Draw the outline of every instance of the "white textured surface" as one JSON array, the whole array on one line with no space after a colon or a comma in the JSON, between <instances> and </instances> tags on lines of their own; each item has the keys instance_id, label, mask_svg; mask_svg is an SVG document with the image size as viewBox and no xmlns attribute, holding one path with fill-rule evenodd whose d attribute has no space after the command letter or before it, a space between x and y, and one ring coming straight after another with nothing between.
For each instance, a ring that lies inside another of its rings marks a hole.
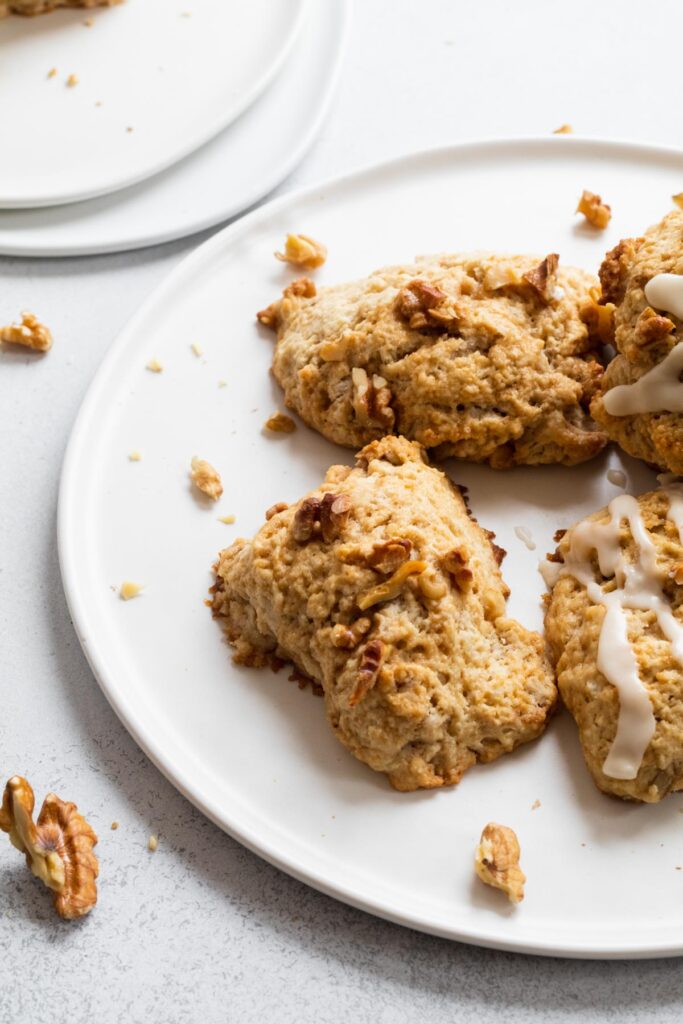
<instances>
[{"instance_id":1,"label":"white textured surface","mask_svg":"<svg viewBox=\"0 0 683 1024\"><path fill-rule=\"evenodd\" d=\"M5 841L0 846L0 1021L24 1024L98 1020L104 1024L145 1021L192 1022L369 1022L538 1021L678 1021L683 1007L683 977L679 961L607 964L532 959L457 946L380 922L320 896L262 863L210 825L160 777L121 728L92 679L66 614L56 559L54 529L58 469L72 419L102 353L143 298L190 247L188 243L130 256L49 263L0 260L0 319L12 317L23 307L34 308L54 328L56 348L45 358L13 353L0 354L0 772L25 772L41 797L50 788L79 803L100 834L101 899L92 917L72 926L54 920L49 898ZM636 0L576 1L559 11L546 0L459 2L452 0L362 0L356 15L341 92L319 143L288 185L305 182L405 150L477 135L544 133L566 120L587 133L683 145L683 132L666 104L650 106L649 71L664 95L676 95L678 65L668 44L682 18L676 0L650 5L645 16ZM159 851L149 855L145 844L151 831L160 833Z\"/></svg>"}]
</instances>

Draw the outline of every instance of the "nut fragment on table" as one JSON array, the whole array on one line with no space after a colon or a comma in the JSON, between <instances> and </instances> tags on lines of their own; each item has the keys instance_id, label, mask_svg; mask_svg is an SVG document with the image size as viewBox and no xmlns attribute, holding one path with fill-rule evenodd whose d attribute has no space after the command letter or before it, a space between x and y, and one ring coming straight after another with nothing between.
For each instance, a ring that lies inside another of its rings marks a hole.
<instances>
[{"instance_id":1,"label":"nut fragment on table","mask_svg":"<svg viewBox=\"0 0 683 1024\"><path fill-rule=\"evenodd\" d=\"M485 826L475 854L475 870L478 876L485 884L503 891L511 902L520 902L524 897L524 885L527 879L519 865L520 849L516 834L511 828L495 823L490 823Z\"/></svg>"},{"instance_id":2,"label":"nut fragment on table","mask_svg":"<svg viewBox=\"0 0 683 1024\"><path fill-rule=\"evenodd\" d=\"M138 596L144 588L144 585L131 581L124 581L121 585L119 592L119 595L122 600L127 601Z\"/></svg>"},{"instance_id":3,"label":"nut fragment on table","mask_svg":"<svg viewBox=\"0 0 683 1024\"><path fill-rule=\"evenodd\" d=\"M160 373L163 371L163 367L157 358L152 358L146 365L146 369L152 372L156 373Z\"/></svg>"},{"instance_id":4,"label":"nut fragment on table","mask_svg":"<svg viewBox=\"0 0 683 1024\"><path fill-rule=\"evenodd\" d=\"M33 790L27 781L19 776L13 776L6 784L0 809L0 830L8 833L11 843L21 852L25 853L28 867L53 893L54 906L60 917L67 919L78 918L90 912L97 900L96 880L99 870L98 860L92 851L98 840L92 828L78 812L75 804L63 801L54 794L49 792L44 801L36 823L32 820L35 803Z\"/></svg>"},{"instance_id":5,"label":"nut fragment on table","mask_svg":"<svg viewBox=\"0 0 683 1024\"><path fill-rule=\"evenodd\" d=\"M34 314L29 312L21 312L21 324L12 324L0 328L0 343L17 344L38 351L45 352L51 348L53 341L51 332L44 324L40 323Z\"/></svg>"},{"instance_id":6,"label":"nut fragment on table","mask_svg":"<svg viewBox=\"0 0 683 1024\"><path fill-rule=\"evenodd\" d=\"M192 481L199 490L215 501L219 499L223 493L223 488L220 475L216 469L207 461L195 456L193 456L191 464L191 477Z\"/></svg>"},{"instance_id":7,"label":"nut fragment on table","mask_svg":"<svg viewBox=\"0 0 683 1024\"><path fill-rule=\"evenodd\" d=\"M275 433L283 433L288 434L296 431L296 425L292 418L280 412L276 412L269 417L264 426L268 430Z\"/></svg>"},{"instance_id":8,"label":"nut fragment on table","mask_svg":"<svg viewBox=\"0 0 683 1024\"><path fill-rule=\"evenodd\" d=\"M573 129L570 124L565 123L553 131L553 134L573 134Z\"/></svg>"},{"instance_id":9,"label":"nut fragment on table","mask_svg":"<svg viewBox=\"0 0 683 1024\"><path fill-rule=\"evenodd\" d=\"M600 196L584 189L575 212L582 214L591 225L601 230L606 228L611 218L611 207L603 202Z\"/></svg>"},{"instance_id":10,"label":"nut fragment on table","mask_svg":"<svg viewBox=\"0 0 683 1024\"><path fill-rule=\"evenodd\" d=\"M276 259L306 269L315 269L324 264L327 256L327 249L323 244L304 234L288 234L286 239L284 252L275 252Z\"/></svg>"}]
</instances>

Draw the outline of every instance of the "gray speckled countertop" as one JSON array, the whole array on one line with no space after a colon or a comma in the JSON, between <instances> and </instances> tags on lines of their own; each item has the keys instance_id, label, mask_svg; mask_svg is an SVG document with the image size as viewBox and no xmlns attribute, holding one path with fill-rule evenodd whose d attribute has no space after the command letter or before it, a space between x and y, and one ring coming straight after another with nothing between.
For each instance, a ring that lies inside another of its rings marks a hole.
<instances>
[{"instance_id":1,"label":"gray speckled countertop","mask_svg":"<svg viewBox=\"0 0 683 1024\"><path fill-rule=\"evenodd\" d=\"M0 259L0 318L4 323L24 308L35 308L56 334L54 350L43 360L5 351L0 356L0 776L21 772L34 783L39 801L49 788L78 803L100 835L101 880L99 904L91 917L70 925L54 918L50 897L5 840L0 843L0 1022L10 1024L178 1022L363 1022L543 1021L679 1021L683 1010L683 970L676 960L630 964L545 960L461 946L393 926L320 895L264 863L214 827L166 782L133 742L107 705L86 664L70 622L60 582L55 535L56 501L61 459L78 405L107 347L150 290L199 240L192 240L132 255L52 262ZM678 95L678 64L660 40L675 41L683 15L677 0L661 0L644 11L636 0L577 0L561 5L542 0L357 0L350 44L338 97L317 144L283 190L404 151L471 137L547 133L564 121L585 133L683 145L683 128L670 103L653 104L654 95ZM161 837L156 854L146 850L151 832ZM657 65L652 85L642 73Z\"/></svg>"}]
</instances>

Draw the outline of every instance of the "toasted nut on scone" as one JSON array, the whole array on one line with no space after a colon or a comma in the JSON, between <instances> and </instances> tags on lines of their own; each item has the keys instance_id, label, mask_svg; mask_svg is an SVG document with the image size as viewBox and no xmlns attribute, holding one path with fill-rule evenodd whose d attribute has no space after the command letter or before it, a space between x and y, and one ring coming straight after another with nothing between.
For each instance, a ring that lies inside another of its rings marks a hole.
<instances>
[{"instance_id":1,"label":"toasted nut on scone","mask_svg":"<svg viewBox=\"0 0 683 1024\"><path fill-rule=\"evenodd\" d=\"M403 539L391 539L386 541L374 544L372 549L367 558L367 562L371 567L384 574L392 574L404 563L409 559L412 548L411 541Z\"/></svg>"},{"instance_id":2,"label":"toasted nut on scone","mask_svg":"<svg viewBox=\"0 0 683 1024\"><path fill-rule=\"evenodd\" d=\"M321 243L304 234L287 234L284 252L275 252L276 259L307 269L314 269L324 264L327 254L327 248Z\"/></svg>"},{"instance_id":3,"label":"toasted nut on scone","mask_svg":"<svg viewBox=\"0 0 683 1024\"><path fill-rule=\"evenodd\" d=\"M266 511L265 516L266 521L268 521L276 515L285 510L290 506L284 502L278 502L269 507Z\"/></svg>"},{"instance_id":4,"label":"toasted nut on scone","mask_svg":"<svg viewBox=\"0 0 683 1024\"><path fill-rule=\"evenodd\" d=\"M579 312L581 319L587 326L590 336L605 344L612 343L614 336L614 317L615 305L610 302L603 304L598 303L599 293L591 301L583 305Z\"/></svg>"},{"instance_id":5,"label":"toasted nut on scone","mask_svg":"<svg viewBox=\"0 0 683 1024\"><path fill-rule=\"evenodd\" d=\"M391 398L391 393L384 378L376 374L369 378L366 370L361 367L353 367L351 373L351 380L353 392L352 402L355 414L361 423L377 423L383 426L386 430L390 430L394 422L394 413L390 406Z\"/></svg>"},{"instance_id":6,"label":"toasted nut on scone","mask_svg":"<svg viewBox=\"0 0 683 1024\"><path fill-rule=\"evenodd\" d=\"M352 708L361 701L376 683L385 653L385 646L381 639L376 639L369 642L365 647L361 655L355 687L349 698L349 704Z\"/></svg>"},{"instance_id":7,"label":"toasted nut on scone","mask_svg":"<svg viewBox=\"0 0 683 1024\"><path fill-rule=\"evenodd\" d=\"M559 259L559 254L551 253L533 269L523 274L523 279L531 286L538 297L545 303L550 302L555 285Z\"/></svg>"},{"instance_id":8,"label":"toasted nut on scone","mask_svg":"<svg viewBox=\"0 0 683 1024\"><path fill-rule=\"evenodd\" d=\"M349 517L351 506L351 501L348 495L344 494L337 495L330 493L326 493L321 500L319 514L321 534L325 542L329 542L337 538L342 531Z\"/></svg>"},{"instance_id":9,"label":"toasted nut on scone","mask_svg":"<svg viewBox=\"0 0 683 1024\"><path fill-rule=\"evenodd\" d=\"M473 577L472 571L468 568L467 561L467 555L465 551L461 549L453 549L441 558L441 564L443 568L451 577L460 590L464 591L468 589L471 584Z\"/></svg>"},{"instance_id":10,"label":"toasted nut on scone","mask_svg":"<svg viewBox=\"0 0 683 1024\"><path fill-rule=\"evenodd\" d=\"M674 329L676 325L667 317L659 314L649 306L643 310L638 318L635 328L635 337L639 345L647 346L658 343L668 336Z\"/></svg>"},{"instance_id":11,"label":"toasted nut on scone","mask_svg":"<svg viewBox=\"0 0 683 1024\"><path fill-rule=\"evenodd\" d=\"M28 867L53 893L55 909L62 918L73 919L87 914L97 902L96 878L99 870L98 861L92 850L98 840L96 834L77 810L76 805L61 800L52 792L46 796L36 823L32 820L35 800L32 788L24 778L14 775L6 785L0 810L0 830L7 832L13 845L21 852L25 853Z\"/></svg>"},{"instance_id":12,"label":"toasted nut on scone","mask_svg":"<svg viewBox=\"0 0 683 1024\"><path fill-rule=\"evenodd\" d=\"M363 611L378 603L391 600L399 595L406 580L412 575L422 573L427 567L427 562L418 560L412 560L402 564L387 581L372 588L359 596L357 600L358 607Z\"/></svg>"},{"instance_id":13,"label":"toasted nut on scone","mask_svg":"<svg viewBox=\"0 0 683 1024\"><path fill-rule=\"evenodd\" d=\"M288 434L296 431L296 424L288 415L278 412L270 416L265 424L265 428L270 431L276 433L284 433Z\"/></svg>"},{"instance_id":14,"label":"toasted nut on scone","mask_svg":"<svg viewBox=\"0 0 683 1024\"><path fill-rule=\"evenodd\" d=\"M361 617L348 626L341 623L336 623L332 630L332 642L335 647L350 650L355 648L363 637L370 629L372 624L370 619L366 617Z\"/></svg>"},{"instance_id":15,"label":"toasted nut on scone","mask_svg":"<svg viewBox=\"0 0 683 1024\"><path fill-rule=\"evenodd\" d=\"M223 488L220 475L216 469L207 461L194 456L191 463L191 478L196 487L212 499L217 501L223 493Z\"/></svg>"},{"instance_id":16,"label":"toasted nut on scone","mask_svg":"<svg viewBox=\"0 0 683 1024\"><path fill-rule=\"evenodd\" d=\"M590 224L601 230L606 228L611 218L611 207L603 202L600 196L589 191L584 190L577 206L576 212L581 213Z\"/></svg>"},{"instance_id":17,"label":"toasted nut on scone","mask_svg":"<svg viewBox=\"0 0 683 1024\"><path fill-rule=\"evenodd\" d=\"M21 323L10 325L0 328L0 343L16 344L43 352L49 350L53 342L52 334L46 326L39 322L35 315L29 312L22 312L21 317Z\"/></svg>"},{"instance_id":18,"label":"toasted nut on scone","mask_svg":"<svg viewBox=\"0 0 683 1024\"><path fill-rule=\"evenodd\" d=\"M511 828L494 823L489 823L484 828L475 856L475 869L478 876L484 883L505 892L511 902L520 902L524 897L524 886L526 878L519 865L520 849L516 834Z\"/></svg>"}]
</instances>

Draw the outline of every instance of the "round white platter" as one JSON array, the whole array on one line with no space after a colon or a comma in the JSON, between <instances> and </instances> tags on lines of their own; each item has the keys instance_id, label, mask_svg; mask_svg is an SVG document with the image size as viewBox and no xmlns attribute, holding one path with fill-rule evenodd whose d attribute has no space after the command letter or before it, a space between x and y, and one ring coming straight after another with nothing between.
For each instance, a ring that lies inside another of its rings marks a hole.
<instances>
[{"instance_id":1,"label":"round white platter","mask_svg":"<svg viewBox=\"0 0 683 1024\"><path fill-rule=\"evenodd\" d=\"M606 249L659 219L683 184L683 154L645 147L560 137L472 144L412 156L278 199L232 225L202 246L153 294L113 346L90 388L74 428L63 469L59 515L59 549L66 594L80 641L103 691L132 735L172 782L216 823L269 861L323 891L390 920L454 939L527 952L590 957L643 957L683 953L683 795L654 806L630 805L599 794L583 765L574 724L561 713L540 740L488 766L475 767L456 788L402 795L340 747L325 724L322 702L287 680L287 674L237 668L203 601L211 581L210 567L220 548L255 531L273 502L294 500L319 483L327 466L352 457L301 425L292 436L266 436L261 425L283 400L269 373L272 337L254 324L254 312L276 297L292 273L272 257L288 230L307 232L328 244L329 259L316 278L323 283L341 282L422 253L478 248L560 254L563 261L596 270ZM623 466L635 494L655 485L649 469L612 450L579 468L548 467L501 472L449 462L452 478L468 485L475 514L509 552L503 568L512 590L508 611L529 627L541 627L539 558L553 548L552 535L621 492L606 479L606 468ZM482 827L494 819L517 830L528 880L525 902L515 908L473 877L473 852ZM226 493L217 505L199 500L189 485L188 468L194 453L211 461L222 473ZM573 213L584 188L599 192L613 207L613 221L603 234L585 227ZM146 584L142 597L123 603L114 591L126 578ZM529 530L538 548L530 552L514 532L519 525ZM164 365L159 375L144 369L154 356ZM238 520L230 527L217 518L230 513ZM134 448L143 454L139 463L127 460Z\"/></svg>"},{"instance_id":2,"label":"round white platter","mask_svg":"<svg viewBox=\"0 0 683 1024\"><path fill-rule=\"evenodd\" d=\"M0 134L11 157L0 165L0 208L32 208L73 202L110 193L156 174L201 146L238 117L269 84L285 60L305 17L306 0L220 0L191 0L128 0L120 6L90 10L62 10L35 18L10 17L0 20L0 95Z\"/></svg>"},{"instance_id":3,"label":"round white platter","mask_svg":"<svg viewBox=\"0 0 683 1024\"><path fill-rule=\"evenodd\" d=\"M35 210L0 210L0 254L36 257L74 256L133 250L190 235L227 219L252 205L279 184L303 158L325 119L338 79L348 32L350 0L327 0L326 5L312 4L291 53L279 75L266 92L228 128L198 150L160 174L116 193L79 203Z\"/></svg>"}]
</instances>

